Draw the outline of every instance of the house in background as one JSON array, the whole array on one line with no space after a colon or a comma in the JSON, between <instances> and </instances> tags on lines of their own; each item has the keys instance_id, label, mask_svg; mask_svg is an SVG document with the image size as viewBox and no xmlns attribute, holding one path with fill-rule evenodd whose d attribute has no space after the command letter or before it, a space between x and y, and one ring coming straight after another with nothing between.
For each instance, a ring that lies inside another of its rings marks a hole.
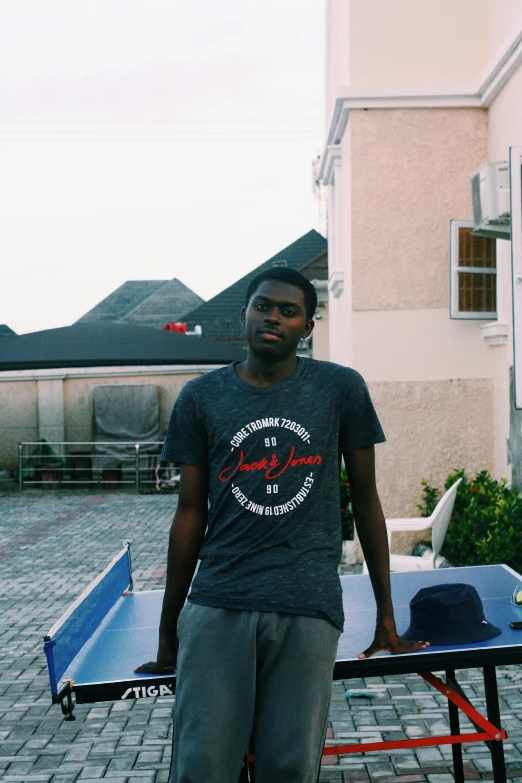
<instances>
[{"instance_id":1,"label":"house in background","mask_svg":"<svg viewBox=\"0 0 522 783\"><path fill-rule=\"evenodd\" d=\"M328 318L327 295L328 261L326 239L314 229L307 233L208 301L203 303L183 317L189 330L193 330L197 324L201 326L203 336L217 341L245 345L244 331L240 321L240 312L245 303L246 292L250 282L255 276L272 267L285 266L299 271L315 284L318 295L318 306L315 329L308 345L302 345L302 353L321 359L328 359Z\"/></svg>"},{"instance_id":2,"label":"house in background","mask_svg":"<svg viewBox=\"0 0 522 783\"><path fill-rule=\"evenodd\" d=\"M104 321L113 321L157 328L161 329L165 324L182 320L186 314L202 303L203 299L176 278L171 280L127 281L79 319L76 323L94 323Z\"/></svg>"},{"instance_id":3,"label":"house in background","mask_svg":"<svg viewBox=\"0 0 522 783\"><path fill-rule=\"evenodd\" d=\"M155 385L159 393L159 429L163 438L173 405L180 390L187 381L236 360L242 360L246 352L242 348L196 337L128 324L103 322L82 324L23 335L2 338L0 351L0 469L14 470L17 465L17 448L20 441L35 441L44 438L50 442L92 442L94 438L93 389L102 385L140 386ZM80 447L76 451L89 451L89 447Z\"/></svg>"},{"instance_id":4,"label":"house in background","mask_svg":"<svg viewBox=\"0 0 522 783\"><path fill-rule=\"evenodd\" d=\"M0 324L0 338L5 337L11 336L15 336L16 334L11 328L4 324Z\"/></svg>"},{"instance_id":5,"label":"house in background","mask_svg":"<svg viewBox=\"0 0 522 783\"><path fill-rule=\"evenodd\" d=\"M321 359L328 359L328 268L327 241L316 230L312 230L206 302L176 278L170 281L127 281L78 320L77 324L114 322L147 326L160 329L169 322L185 322L189 333L193 333L200 326L203 336L213 340L231 342L241 346L245 345L244 333L240 323L240 311L243 306L248 286L253 277L272 266L286 266L301 272L314 283L318 294L318 308L316 316L316 325L312 338L301 346L301 354Z\"/></svg>"},{"instance_id":6,"label":"house in background","mask_svg":"<svg viewBox=\"0 0 522 783\"><path fill-rule=\"evenodd\" d=\"M511 317L511 247L508 239L473 237L472 174L487 161L508 161L510 147L522 143L522 7L513 0L327 0L326 124L324 151L316 168L317 180L328 205L330 360L355 367L367 380L389 442L377 450L379 486L387 517L415 516L423 476L439 487L452 468L464 467L470 472L488 469L497 477L512 478L512 462L521 460L520 420L513 429L514 412L509 384L513 355L513 333Z\"/></svg>"},{"instance_id":7,"label":"house in background","mask_svg":"<svg viewBox=\"0 0 522 783\"><path fill-rule=\"evenodd\" d=\"M318 292L318 304L313 341L302 346L302 355L313 355L319 358L327 358L328 327L327 284L328 265L326 240L317 231L310 231L206 303L176 279L169 281L128 281L70 327L49 330L18 336L7 336L0 341L0 405L3 415L0 424L0 468L13 470L16 466L18 442L45 438L49 441L88 442L93 441L93 389L100 385L158 385L160 430L163 436L175 400L184 384L192 378L245 357L245 342L239 316L250 280L259 273L274 266L286 266L299 270L313 282ZM190 332L201 323L203 336L198 337L161 330L161 326L173 319L186 321ZM189 313L184 309L190 302L193 308Z\"/></svg>"}]
</instances>

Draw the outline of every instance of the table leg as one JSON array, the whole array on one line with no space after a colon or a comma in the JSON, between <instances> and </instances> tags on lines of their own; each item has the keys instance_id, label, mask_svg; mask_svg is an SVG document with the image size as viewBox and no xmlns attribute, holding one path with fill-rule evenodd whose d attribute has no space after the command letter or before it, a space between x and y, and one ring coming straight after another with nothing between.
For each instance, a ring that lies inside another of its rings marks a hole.
<instances>
[{"instance_id":1,"label":"table leg","mask_svg":"<svg viewBox=\"0 0 522 783\"><path fill-rule=\"evenodd\" d=\"M248 749L248 753L244 760L239 776L238 783L255 783L255 764L253 760L249 760L249 755L251 758L254 753L254 744L253 737L250 738Z\"/></svg>"},{"instance_id":2,"label":"table leg","mask_svg":"<svg viewBox=\"0 0 522 783\"><path fill-rule=\"evenodd\" d=\"M240 775L238 781L238 783L250 783L250 781L248 769L248 763L246 759L246 757L241 768Z\"/></svg>"},{"instance_id":3,"label":"table leg","mask_svg":"<svg viewBox=\"0 0 522 783\"><path fill-rule=\"evenodd\" d=\"M453 767L455 783L464 783L464 776L462 752L462 744L452 744ZM457 706L448 699L448 704L450 731L452 735L460 735L459 711ZM446 670L446 681L451 688L457 691L458 685L455 678L455 670Z\"/></svg>"},{"instance_id":4,"label":"table leg","mask_svg":"<svg viewBox=\"0 0 522 783\"><path fill-rule=\"evenodd\" d=\"M494 666L485 666L483 670L486 703L488 720L497 728L501 730L500 714L496 676L496 671ZM492 759L493 771L493 775L495 783L505 783L506 779L506 774L503 744L502 740L488 743Z\"/></svg>"}]
</instances>

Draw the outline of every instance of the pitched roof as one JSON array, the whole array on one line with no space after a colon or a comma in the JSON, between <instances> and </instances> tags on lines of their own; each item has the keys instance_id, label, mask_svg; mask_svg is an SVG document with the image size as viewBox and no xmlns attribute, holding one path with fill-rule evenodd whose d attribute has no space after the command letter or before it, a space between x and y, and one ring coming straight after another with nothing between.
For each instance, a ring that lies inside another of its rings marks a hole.
<instances>
[{"instance_id":1,"label":"pitched roof","mask_svg":"<svg viewBox=\"0 0 522 783\"><path fill-rule=\"evenodd\" d=\"M283 265L299 270L326 250L328 241L315 230L312 230L234 283L211 299L185 315L183 320L187 323L187 328L192 331L195 325L201 325L203 336L220 341L244 341L243 331L240 325L240 311L244 304L247 289L250 282L256 275L274 266Z\"/></svg>"},{"instance_id":2,"label":"pitched roof","mask_svg":"<svg viewBox=\"0 0 522 783\"><path fill-rule=\"evenodd\" d=\"M244 349L215 341L145 327L108 322L104 323L80 324L18 336L7 337L0 340L0 371L10 370L139 365L202 364L225 364L246 358Z\"/></svg>"},{"instance_id":3,"label":"pitched roof","mask_svg":"<svg viewBox=\"0 0 522 783\"><path fill-rule=\"evenodd\" d=\"M145 300L168 281L164 280L145 280L141 281L128 281L124 283L100 302L93 308L76 321L76 323L91 323L103 321L115 321L119 320Z\"/></svg>"},{"instance_id":4,"label":"pitched roof","mask_svg":"<svg viewBox=\"0 0 522 783\"><path fill-rule=\"evenodd\" d=\"M4 324L0 324L0 338L2 338L10 336L15 336L16 334L11 328Z\"/></svg>"},{"instance_id":5,"label":"pitched roof","mask_svg":"<svg viewBox=\"0 0 522 783\"><path fill-rule=\"evenodd\" d=\"M181 320L185 314L202 304L204 300L193 291L176 278L168 281L120 319L122 323L133 323L137 325L160 328L169 322Z\"/></svg>"},{"instance_id":6,"label":"pitched roof","mask_svg":"<svg viewBox=\"0 0 522 783\"><path fill-rule=\"evenodd\" d=\"M311 281L314 280L328 280L328 252L326 249L309 261L302 267L298 270Z\"/></svg>"}]
</instances>

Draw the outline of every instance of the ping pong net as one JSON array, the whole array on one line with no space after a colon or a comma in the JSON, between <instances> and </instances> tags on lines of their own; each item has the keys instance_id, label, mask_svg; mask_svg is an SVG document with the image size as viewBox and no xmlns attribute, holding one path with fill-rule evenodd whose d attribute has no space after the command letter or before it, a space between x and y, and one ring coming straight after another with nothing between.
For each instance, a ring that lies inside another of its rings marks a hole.
<instances>
[{"instance_id":1,"label":"ping pong net","mask_svg":"<svg viewBox=\"0 0 522 783\"><path fill-rule=\"evenodd\" d=\"M49 677L53 702L62 702L66 692L70 692L70 684L62 680L70 664L103 621L125 590L132 588L132 580L130 546L129 542L124 542L124 547L98 577L92 581L79 597L62 616L44 639L44 649L47 659Z\"/></svg>"}]
</instances>

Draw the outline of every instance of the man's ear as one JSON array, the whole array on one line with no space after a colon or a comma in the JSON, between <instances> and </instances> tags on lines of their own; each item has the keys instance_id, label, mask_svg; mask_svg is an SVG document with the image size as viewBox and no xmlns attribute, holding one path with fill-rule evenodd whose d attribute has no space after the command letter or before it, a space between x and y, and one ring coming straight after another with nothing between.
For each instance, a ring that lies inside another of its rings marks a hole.
<instances>
[{"instance_id":1,"label":"man's ear","mask_svg":"<svg viewBox=\"0 0 522 783\"><path fill-rule=\"evenodd\" d=\"M306 324L305 328L302 335L303 339L307 339L311 334L313 330L315 323L313 320L309 320Z\"/></svg>"},{"instance_id":2,"label":"man's ear","mask_svg":"<svg viewBox=\"0 0 522 783\"><path fill-rule=\"evenodd\" d=\"M246 307L244 307L241 309L240 316L240 321L242 325L245 325L246 313Z\"/></svg>"}]
</instances>

